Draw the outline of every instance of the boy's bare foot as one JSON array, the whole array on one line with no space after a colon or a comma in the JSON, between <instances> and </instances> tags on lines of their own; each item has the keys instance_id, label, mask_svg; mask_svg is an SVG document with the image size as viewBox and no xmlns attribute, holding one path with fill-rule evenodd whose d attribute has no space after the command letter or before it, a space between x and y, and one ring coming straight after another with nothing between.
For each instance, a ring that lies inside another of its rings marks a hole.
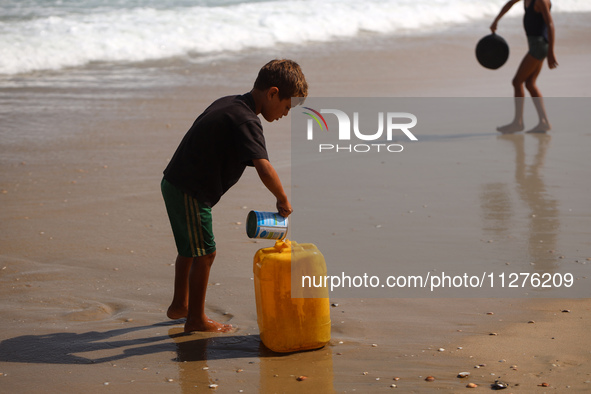
<instances>
[{"instance_id":1,"label":"boy's bare foot","mask_svg":"<svg viewBox=\"0 0 591 394\"><path fill-rule=\"evenodd\" d=\"M167 313L167 317L174 320L184 318L186 318L188 313L188 309L185 307L173 307L172 305L168 308Z\"/></svg>"},{"instance_id":2,"label":"boy's bare foot","mask_svg":"<svg viewBox=\"0 0 591 394\"><path fill-rule=\"evenodd\" d=\"M525 133L545 133L550 130L551 130L551 126L547 123L544 123L542 122L530 130L529 130Z\"/></svg>"},{"instance_id":3,"label":"boy's bare foot","mask_svg":"<svg viewBox=\"0 0 591 394\"><path fill-rule=\"evenodd\" d=\"M523 131L524 127L523 123L515 122L514 122L504 126L497 127L497 131L498 131L505 134L518 132Z\"/></svg>"},{"instance_id":4,"label":"boy's bare foot","mask_svg":"<svg viewBox=\"0 0 591 394\"><path fill-rule=\"evenodd\" d=\"M185 333L196 331L207 332L223 332L223 333L231 331L234 327L230 324L224 324L220 323L208 318L203 321L188 321L185 323L184 330Z\"/></svg>"}]
</instances>

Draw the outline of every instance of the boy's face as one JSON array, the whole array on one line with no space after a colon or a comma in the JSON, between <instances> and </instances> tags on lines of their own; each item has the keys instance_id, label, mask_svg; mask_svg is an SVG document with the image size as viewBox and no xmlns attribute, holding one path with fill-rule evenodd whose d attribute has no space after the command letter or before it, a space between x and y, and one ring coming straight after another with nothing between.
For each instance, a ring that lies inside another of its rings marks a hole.
<instances>
[{"instance_id":1,"label":"boy's face","mask_svg":"<svg viewBox=\"0 0 591 394\"><path fill-rule=\"evenodd\" d=\"M267 92L266 97L266 101L262 107L261 114L268 122L272 122L279 119L284 116L286 116L291 108L291 98L280 99L278 89L275 87L271 87Z\"/></svg>"}]
</instances>

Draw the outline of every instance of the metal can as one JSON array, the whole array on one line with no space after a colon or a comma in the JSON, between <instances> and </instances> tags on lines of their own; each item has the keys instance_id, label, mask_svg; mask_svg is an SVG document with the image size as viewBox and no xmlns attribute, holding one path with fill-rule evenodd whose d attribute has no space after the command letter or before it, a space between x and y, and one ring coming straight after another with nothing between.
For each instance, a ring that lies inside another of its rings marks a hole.
<instances>
[{"instance_id":1,"label":"metal can","mask_svg":"<svg viewBox=\"0 0 591 394\"><path fill-rule=\"evenodd\" d=\"M287 236L288 226L288 218L283 217L278 213L268 212L250 211L247 217L246 224L246 231L249 238L278 239L283 239Z\"/></svg>"}]
</instances>

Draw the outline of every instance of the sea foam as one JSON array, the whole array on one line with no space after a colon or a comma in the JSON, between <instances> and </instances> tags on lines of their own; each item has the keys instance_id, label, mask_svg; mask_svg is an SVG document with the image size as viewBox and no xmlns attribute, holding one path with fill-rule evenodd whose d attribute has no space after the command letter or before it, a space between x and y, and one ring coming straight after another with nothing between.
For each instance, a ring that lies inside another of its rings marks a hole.
<instances>
[{"instance_id":1,"label":"sea foam","mask_svg":"<svg viewBox=\"0 0 591 394\"><path fill-rule=\"evenodd\" d=\"M136 1L123 8L114 6L59 7L59 1L51 8L24 9L12 8L0 20L0 74L15 74L41 70L52 70L98 62L138 62L182 56L195 56L226 52L236 52L251 48L266 48L282 44L301 45L310 42L325 42L353 37L363 32L378 34L412 34L493 17L505 1L501 0L372 0L368 1L340 0L311 1L299 0L255 2L227 2L222 6L212 1L198 6L187 6L187 1L175 0L167 8L157 7L155 3ZM591 0L564 0L554 7L554 11L591 11ZM517 5L512 13L517 16L522 12Z\"/></svg>"}]
</instances>

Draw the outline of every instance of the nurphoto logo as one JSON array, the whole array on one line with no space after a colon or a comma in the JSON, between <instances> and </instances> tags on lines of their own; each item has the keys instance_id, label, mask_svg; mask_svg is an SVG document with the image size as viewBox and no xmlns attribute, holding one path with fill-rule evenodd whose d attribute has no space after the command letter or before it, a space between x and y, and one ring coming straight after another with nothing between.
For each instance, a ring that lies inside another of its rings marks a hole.
<instances>
[{"instance_id":1,"label":"nurphoto logo","mask_svg":"<svg viewBox=\"0 0 591 394\"><path fill-rule=\"evenodd\" d=\"M370 143L349 144L339 143L319 143L319 153L331 151L335 152L364 153L372 151L377 152L402 152L404 148L401 144L391 143L395 134L401 132L411 141L417 141L416 136L409 130L417 125L417 117L411 113L403 112L377 112L377 131L369 130L367 125L361 131L359 112L353 112L353 122L347 113L338 109L322 109L318 111L309 107L303 107L306 111L302 112L307 116L307 140L314 140L314 128L320 129L320 132L330 133L327 121L322 114L334 114L338 123L337 137L339 142L355 140L366 141L374 141ZM383 137L385 131L385 140Z\"/></svg>"}]
</instances>

